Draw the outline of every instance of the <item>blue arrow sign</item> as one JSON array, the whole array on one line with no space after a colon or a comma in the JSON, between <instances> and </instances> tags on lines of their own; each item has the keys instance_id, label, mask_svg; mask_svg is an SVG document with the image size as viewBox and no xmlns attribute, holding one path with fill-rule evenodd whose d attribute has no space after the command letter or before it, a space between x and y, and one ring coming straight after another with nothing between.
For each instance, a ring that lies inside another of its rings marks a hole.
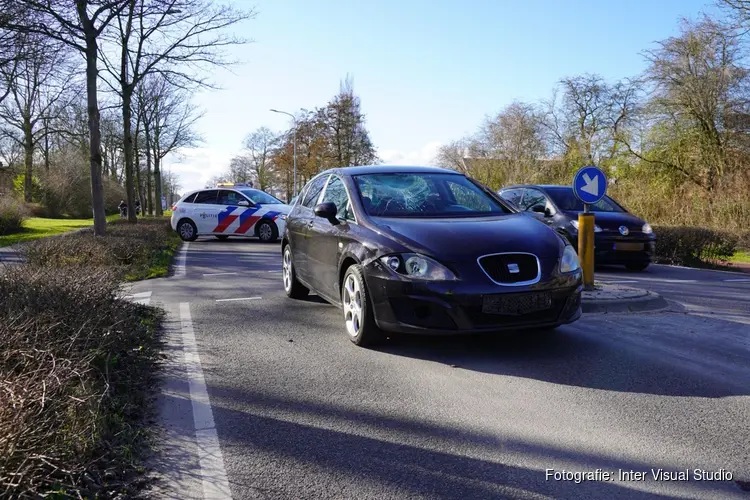
<instances>
[{"instance_id":1,"label":"blue arrow sign","mask_svg":"<svg viewBox=\"0 0 750 500\"><path fill-rule=\"evenodd\" d=\"M594 166L584 166L576 174L573 181L573 189L576 197L584 203L589 204L595 204L605 196L607 188L607 180L605 174L598 168Z\"/></svg>"}]
</instances>

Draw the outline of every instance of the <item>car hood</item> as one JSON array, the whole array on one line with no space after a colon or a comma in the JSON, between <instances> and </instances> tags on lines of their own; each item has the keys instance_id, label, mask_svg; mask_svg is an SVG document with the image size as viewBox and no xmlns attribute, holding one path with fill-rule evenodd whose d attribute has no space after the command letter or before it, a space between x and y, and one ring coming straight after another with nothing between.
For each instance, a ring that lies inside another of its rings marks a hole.
<instances>
[{"instance_id":1,"label":"car hood","mask_svg":"<svg viewBox=\"0 0 750 500\"><path fill-rule=\"evenodd\" d=\"M612 230L616 231L621 226L625 226L629 228L627 229L641 231L642 227L645 223L645 221L629 213L615 212L592 212L595 217L595 224L604 230ZM564 213L573 220L577 220L579 212L577 211L565 211Z\"/></svg>"},{"instance_id":2,"label":"car hood","mask_svg":"<svg viewBox=\"0 0 750 500\"><path fill-rule=\"evenodd\" d=\"M293 207L291 205L283 204L274 203L270 204L255 204L259 208L265 208L273 212L279 212L277 213L288 215L291 211Z\"/></svg>"},{"instance_id":3,"label":"car hood","mask_svg":"<svg viewBox=\"0 0 750 500\"><path fill-rule=\"evenodd\" d=\"M419 218L390 218L372 217L373 222L382 233L414 252L427 254L446 262L458 262L467 259L473 260L482 255L503 252L527 252L535 254L541 259L557 259L560 251L561 239L552 229L534 218L518 214L492 217L441 219Z\"/></svg>"}]
</instances>

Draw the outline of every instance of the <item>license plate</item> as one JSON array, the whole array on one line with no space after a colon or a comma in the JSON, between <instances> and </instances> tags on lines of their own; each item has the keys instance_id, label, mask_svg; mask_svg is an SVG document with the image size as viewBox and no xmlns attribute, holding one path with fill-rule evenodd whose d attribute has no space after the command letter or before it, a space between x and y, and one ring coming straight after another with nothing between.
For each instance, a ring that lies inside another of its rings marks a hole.
<instances>
[{"instance_id":1,"label":"license plate","mask_svg":"<svg viewBox=\"0 0 750 500\"><path fill-rule=\"evenodd\" d=\"M616 242L613 250L622 251L642 251L644 248L644 243L636 243Z\"/></svg>"},{"instance_id":2,"label":"license plate","mask_svg":"<svg viewBox=\"0 0 750 500\"><path fill-rule=\"evenodd\" d=\"M529 293L531 294L513 295L488 295L483 297L483 305L482 309L483 313L494 314L517 315L530 313L548 309L552 306L552 299L550 293Z\"/></svg>"}]
</instances>

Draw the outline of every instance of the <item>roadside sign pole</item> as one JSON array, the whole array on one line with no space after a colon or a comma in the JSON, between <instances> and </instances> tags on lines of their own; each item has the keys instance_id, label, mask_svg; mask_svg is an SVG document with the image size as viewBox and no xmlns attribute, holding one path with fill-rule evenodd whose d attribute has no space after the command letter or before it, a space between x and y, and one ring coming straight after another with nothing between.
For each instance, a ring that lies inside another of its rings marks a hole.
<instances>
[{"instance_id":1,"label":"roadside sign pole","mask_svg":"<svg viewBox=\"0 0 750 500\"><path fill-rule=\"evenodd\" d=\"M595 218L594 214L590 213L590 204L584 203L584 212L579 214L578 249L578 253L583 273L584 290L594 290L594 234Z\"/></svg>"},{"instance_id":2,"label":"roadside sign pole","mask_svg":"<svg viewBox=\"0 0 750 500\"><path fill-rule=\"evenodd\" d=\"M604 172L594 166L585 166L576 173L573 182L573 189L575 196L584 204L584 211L578 215L578 254L583 274L583 285L585 290L593 290L595 281L594 270L595 261L594 257L595 247L595 215L591 210L591 205L597 203L605 196L607 188L607 181Z\"/></svg>"}]
</instances>

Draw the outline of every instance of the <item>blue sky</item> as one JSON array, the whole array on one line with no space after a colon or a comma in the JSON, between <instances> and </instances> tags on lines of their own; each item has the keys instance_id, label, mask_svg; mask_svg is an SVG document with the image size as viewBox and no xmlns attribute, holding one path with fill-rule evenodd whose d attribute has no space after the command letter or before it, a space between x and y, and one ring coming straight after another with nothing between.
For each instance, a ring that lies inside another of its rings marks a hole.
<instances>
[{"instance_id":1,"label":"blue sky","mask_svg":"<svg viewBox=\"0 0 750 500\"><path fill-rule=\"evenodd\" d=\"M269 112L269 107L292 112L322 106L338 91L340 81L348 74L353 78L355 92L360 96L373 142L387 164L426 164L433 159L437 146L473 132L487 114L494 114L515 99L531 101L547 98L560 77L596 72L611 81L640 73L644 68L643 50L654 47L654 42L677 34L681 17L696 18L702 12L717 12L711 0L634 0L630 1L582 0L498 0L476 1L378 0L237 0L235 5L256 10L256 17L235 28L235 34L254 39L253 43L232 49L231 56L243 62L229 71L216 70L213 81L222 89L197 93L195 103L206 111L197 128L205 140L201 147L168 159L167 164L180 178L183 191L202 187L208 179L226 169L232 156L240 153L243 137L262 125L279 131L290 125L287 117Z\"/></svg>"}]
</instances>

